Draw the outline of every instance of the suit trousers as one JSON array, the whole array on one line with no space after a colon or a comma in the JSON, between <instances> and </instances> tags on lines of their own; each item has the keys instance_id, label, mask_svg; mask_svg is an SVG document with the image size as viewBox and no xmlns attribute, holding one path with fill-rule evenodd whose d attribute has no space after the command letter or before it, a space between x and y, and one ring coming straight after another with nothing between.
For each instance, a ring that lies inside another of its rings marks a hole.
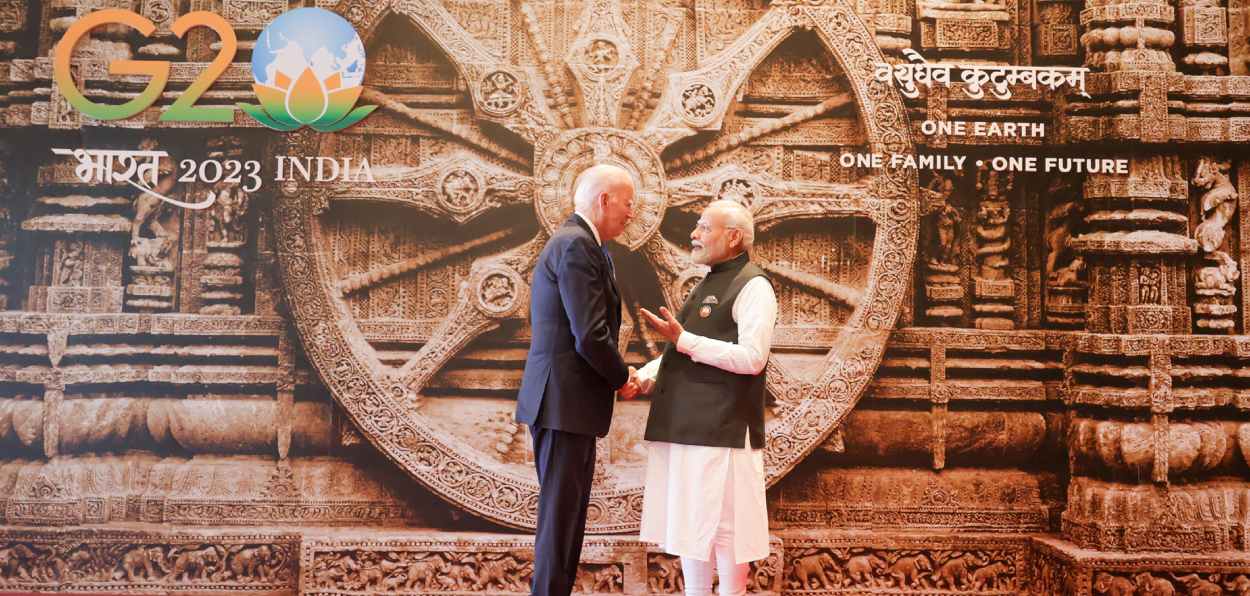
<instances>
[{"instance_id":1,"label":"suit trousers","mask_svg":"<svg viewBox=\"0 0 1250 596\"><path fill-rule=\"evenodd\" d=\"M535 542L535 555L531 591L535 596L566 596L571 593L576 577L582 547L595 463L596 439L593 435L586 435L539 427L531 427L534 456L540 485Z\"/></svg>"}]
</instances>

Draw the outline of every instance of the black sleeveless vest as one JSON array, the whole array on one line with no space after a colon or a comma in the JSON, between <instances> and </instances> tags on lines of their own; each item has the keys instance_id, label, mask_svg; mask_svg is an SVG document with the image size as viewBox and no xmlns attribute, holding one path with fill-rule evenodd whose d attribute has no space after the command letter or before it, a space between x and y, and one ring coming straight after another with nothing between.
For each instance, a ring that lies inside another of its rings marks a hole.
<instances>
[{"instance_id":1,"label":"black sleeveless vest","mask_svg":"<svg viewBox=\"0 0 1250 596\"><path fill-rule=\"evenodd\" d=\"M704 446L742 448L744 436L749 433L750 447L758 449L764 446L765 374L741 375L694 361L670 344L665 351L658 372L645 434L645 440ZM763 270L749 262L749 256L745 253L733 259L714 265L706 278L693 290L677 316L686 331L709 338L737 343L738 327L732 316L733 305L742 288L753 278L766 275Z\"/></svg>"}]
</instances>

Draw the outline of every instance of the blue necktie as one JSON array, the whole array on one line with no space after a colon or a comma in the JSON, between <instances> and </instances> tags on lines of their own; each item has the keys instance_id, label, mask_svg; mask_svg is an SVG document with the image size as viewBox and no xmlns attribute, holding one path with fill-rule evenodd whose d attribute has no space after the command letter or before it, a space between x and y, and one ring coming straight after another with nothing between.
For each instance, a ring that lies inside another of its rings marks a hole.
<instances>
[{"instance_id":1,"label":"blue necktie","mask_svg":"<svg viewBox=\"0 0 1250 596\"><path fill-rule=\"evenodd\" d=\"M609 251L606 246L602 246L601 249L607 261L610 275L614 281L615 277L614 263Z\"/></svg>"}]
</instances>

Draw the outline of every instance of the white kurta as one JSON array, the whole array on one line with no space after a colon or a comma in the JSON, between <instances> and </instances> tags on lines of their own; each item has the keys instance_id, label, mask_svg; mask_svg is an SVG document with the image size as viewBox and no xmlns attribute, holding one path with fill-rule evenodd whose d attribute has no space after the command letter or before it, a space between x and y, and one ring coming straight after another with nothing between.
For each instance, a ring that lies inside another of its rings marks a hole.
<instances>
[{"instance_id":1,"label":"white kurta","mask_svg":"<svg viewBox=\"0 0 1250 596\"><path fill-rule=\"evenodd\" d=\"M736 564L767 558L769 551L763 449L750 449L748 435L744 434L743 448L712 447L647 441L648 457L640 539L660 545L667 553L704 561L711 557L713 541L721 521L724 500L728 495L732 512L725 512L725 518L733 520L733 550ZM770 283L765 278L757 277L748 282L737 296L731 313L738 326L738 342L726 342L683 332L677 343L677 350L695 361L738 374L760 374L766 365L777 313L776 297ZM662 358L657 358L638 371L640 379L654 379Z\"/></svg>"}]
</instances>

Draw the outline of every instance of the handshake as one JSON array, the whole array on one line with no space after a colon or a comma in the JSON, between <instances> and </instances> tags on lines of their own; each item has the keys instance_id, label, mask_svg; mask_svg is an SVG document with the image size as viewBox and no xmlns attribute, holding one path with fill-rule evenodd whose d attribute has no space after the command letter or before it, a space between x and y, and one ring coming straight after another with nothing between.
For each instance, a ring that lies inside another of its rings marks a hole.
<instances>
[{"instance_id":1,"label":"handshake","mask_svg":"<svg viewBox=\"0 0 1250 596\"><path fill-rule=\"evenodd\" d=\"M620 398L626 400L631 400L636 398L641 395L645 395L650 393L654 387L655 382L654 379L649 379L643 380L638 377L636 368L632 366L629 369L629 378L625 385L618 389L617 393Z\"/></svg>"},{"instance_id":2,"label":"handshake","mask_svg":"<svg viewBox=\"0 0 1250 596\"><path fill-rule=\"evenodd\" d=\"M676 343L684 329L669 310L665 307L660 307L660 317L644 308L640 309L640 313L645 321L671 343ZM625 385L617 390L619 397L625 400L631 400L641 395L649 394L655 386L654 378L645 380L638 379L637 368L630 366L629 371L629 378Z\"/></svg>"}]
</instances>

